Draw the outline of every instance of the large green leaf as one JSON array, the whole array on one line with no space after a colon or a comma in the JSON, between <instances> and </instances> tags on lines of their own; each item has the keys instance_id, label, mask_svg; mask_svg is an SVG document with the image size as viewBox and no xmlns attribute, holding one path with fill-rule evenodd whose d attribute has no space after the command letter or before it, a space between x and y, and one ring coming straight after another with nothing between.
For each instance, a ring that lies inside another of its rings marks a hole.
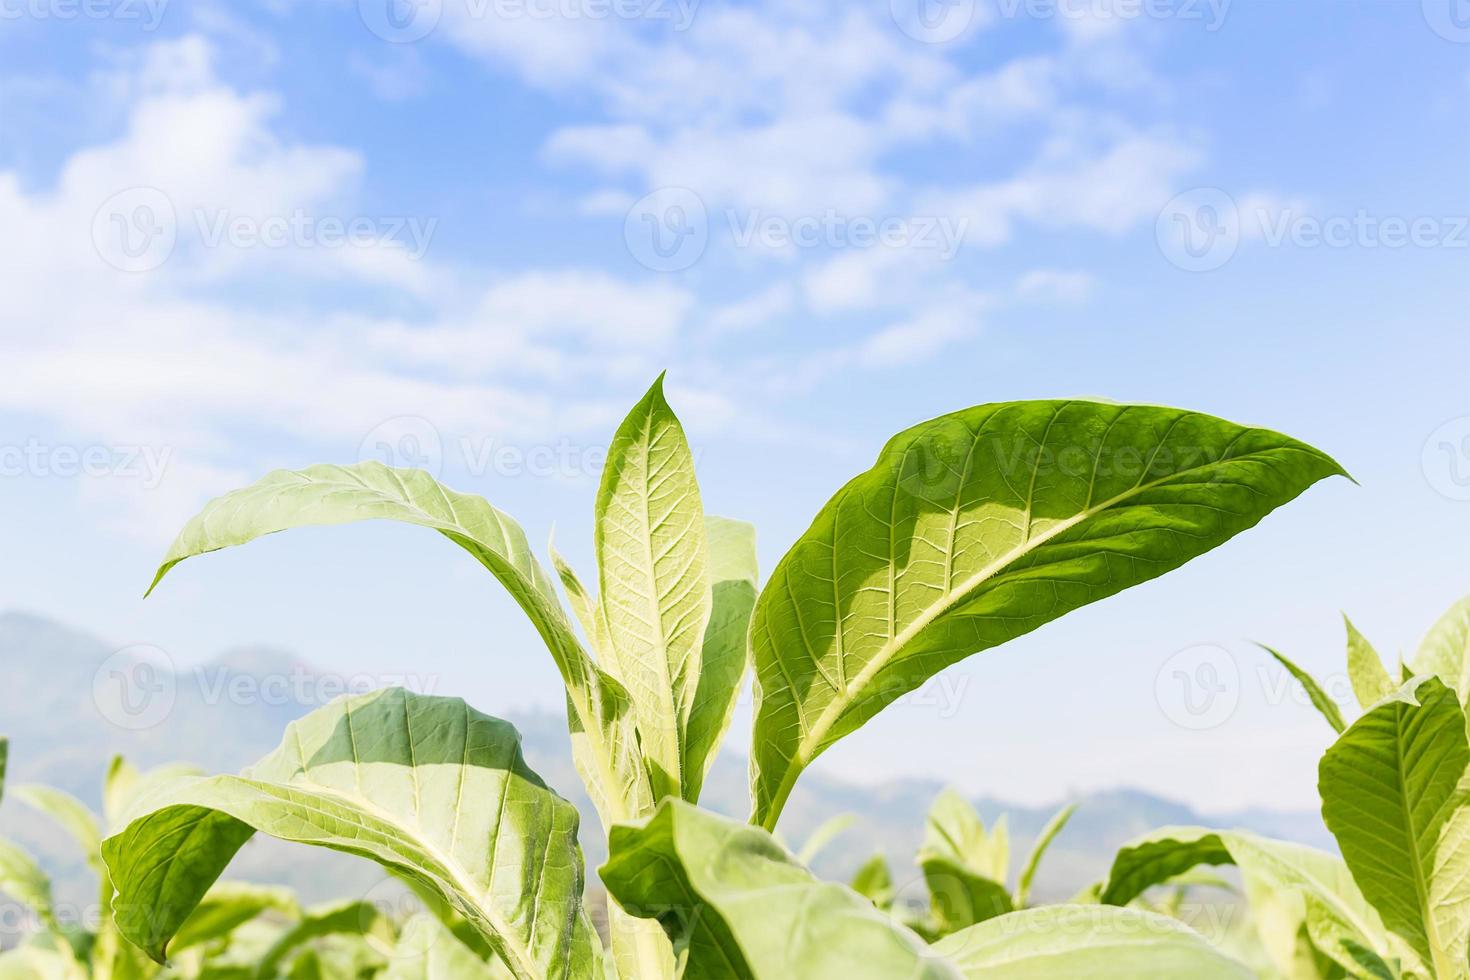
<instances>
[{"instance_id":1,"label":"large green leaf","mask_svg":"<svg viewBox=\"0 0 1470 980\"><path fill-rule=\"evenodd\" d=\"M1282 910L1295 918L1281 926L1292 935L1304 923L1317 948L1347 969L1356 970L1360 960L1353 950L1358 947L1385 958L1401 952L1384 928L1382 920L1357 887L1346 865L1338 857L1301 845L1264 838L1241 831L1219 831L1196 827L1165 827L1125 845L1116 856L1108 878L1098 894L1100 903L1125 906L1150 888L1168 882L1200 865L1238 865L1249 895L1298 896Z\"/></svg>"},{"instance_id":2,"label":"large green leaf","mask_svg":"<svg viewBox=\"0 0 1470 980\"><path fill-rule=\"evenodd\" d=\"M610 858L600 873L609 890L626 909L660 921L686 959L683 980L728 980L733 977L778 980L800 977L839 977L849 980L898 977L920 980L958 977L953 967L936 956L913 934L845 886L818 881L768 834L668 797L644 825L614 827L610 840Z\"/></svg>"},{"instance_id":3,"label":"large green leaf","mask_svg":"<svg viewBox=\"0 0 1470 980\"><path fill-rule=\"evenodd\" d=\"M934 801L927 817L924 841L917 858L930 894L931 912L938 935L945 935L1013 910L1012 898L1007 886L1009 855L1008 839L1003 822L988 833L975 809L955 790L945 790Z\"/></svg>"},{"instance_id":4,"label":"large green leaf","mask_svg":"<svg viewBox=\"0 0 1470 980\"><path fill-rule=\"evenodd\" d=\"M1032 847L1018 880L1014 902L1016 908L1024 908L1028 902L1032 885L1042 859L1052 843L1065 827L1077 809L1077 804L1068 804L1058 811L1043 828Z\"/></svg>"},{"instance_id":5,"label":"large green leaf","mask_svg":"<svg viewBox=\"0 0 1470 980\"><path fill-rule=\"evenodd\" d=\"M1402 936L1440 978L1463 974L1470 935L1470 799L1463 784L1470 755L1464 713L1452 690L1436 677L1414 679L1354 723L1325 754L1318 769L1324 821L1336 837L1347 864L1364 895L1379 910L1386 926Z\"/></svg>"},{"instance_id":6,"label":"large green leaf","mask_svg":"<svg viewBox=\"0 0 1470 980\"><path fill-rule=\"evenodd\" d=\"M1361 707L1366 708L1391 695L1397 686L1389 675L1378 652L1348 618L1344 616L1347 639L1347 656L1349 679Z\"/></svg>"},{"instance_id":7,"label":"large green leaf","mask_svg":"<svg viewBox=\"0 0 1470 980\"><path fill-rule=\"evenodd\" d=\"M645 759L651 774L655 799L671 795L693 800L686 786L688 733L702 671L702 644L711 609L704 516L692 456L683 429L663 395L661 376L619 427L611 443L596 500L595 540L599 571L599 602L608 644L608 663L630 693Z\"/></svg>"},{"instance_id":8,"label":"large green leaf","mask_svg":"<svg viewBox=\"0 0 1470 980\"><path fill-rule=\"evenodd\" d=\"M1466 597L1453 605L1433 626L1420 645L1410 663L1413 673L1417 675L1436 675L1455 692L1462 705L1470 702L1470 597Z\"/></svg>"},{"instance_id":9,"label":"large green leaf","mask_svg":"<svg viewBox=\"0 0 1470 980\"><path fill-rule=\"evenodd\" d=\"M551 579L536 560L518 523L480 497L448 490L423 471L394 469L372 461L350 466L318 465L299 471L274 471L257 483L215 499L185 526L167 554L149 591L180 561L291 528L385 518L436 530L466 550L502 583L533 623L553 656L567 689L575 759L605 824L646 810L650 797L626 690L595 664L579 643L558 600Z\"/></svg>"},{"instance_id":10,"label":"large green leaf","mask_svg":"<svg viewBox=\"0 0 1470 980\"><path fill-rule=\"evenodd\" d=\"M427 887L472 923L517 977L587 977L601 954L581 904L583 878L575 808L549 790L522 760L517 733L509 724L475 712L458 699L421 696L396 689L336 700L288 727L281 747L241 776L206 777L172 784L151 798L124 830L103 842L103 855L119 893L114 905L116 923L124 935L160 961L171 938L242 845L255 832L366 857Z\"/></svg>"},{"instance_id":11,"label":"large green leaf","mask_svg":"<svg viewBox=\"0 0 1470 980\"><path fill-rule=\"evenodd\" d=\"M1226 541L1341 467L1320 451L1279 434L1175 409L1078 401L1039 401L980 406L920 424L892 438L873 467L842 487L777 566L757 603L751 629L758 697L752 756L753 821L772 828L799 774L826 748L941 669L1028 632L1072 610L1163 574Z\"/></svg>"},{"instance_id":12,"label":"large green leaf","mask_svg":"<svg viewBox=\"0 0 1470 980\"><path fill-rule=\"evenodd\" d=\"M1090 905L1060 905L1023 910L998 917L942 939L933 948L959 967L965 977L980 980L1154 980L1252 980L1251 970L1212 947L1203 937L1175 919L1139 910Z\"/></svg>"},{"instance_id":13,"label":"large green leaf","mask_svg":"<svg viewBox=\"0 0 1470 980\"><path fill-rule=\"evenodd\" d=\"M745 522L710 515L706 518L712 610L703 640L702 670L686 737L687 768L684 774L687 800L697 801L706 776L731 721L749 662L748 630L758 591L758 570L755 526Z\"/></svg>"}]
</instances>

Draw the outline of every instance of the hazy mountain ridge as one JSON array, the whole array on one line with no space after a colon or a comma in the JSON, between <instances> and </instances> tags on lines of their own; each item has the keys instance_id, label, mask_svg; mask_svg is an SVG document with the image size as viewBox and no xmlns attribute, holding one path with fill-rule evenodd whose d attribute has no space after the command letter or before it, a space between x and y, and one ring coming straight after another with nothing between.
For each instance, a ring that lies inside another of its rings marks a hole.
<instances>
[{"instance_id":1,"label":"hazy mountain ridge","mask_svg":"<svg viewBox=\"0 0 1470 980\"><path fill-rule=\"evenodd\" d=\"M238 771L277 745L286 724L338 692L295 653L267 647L239 647L167 679L161 672L143 675L171 701L165 713L146 703L137 719L121 713L113 697L118 675L136 669L140 662L99 639L39 616L13 611L0 615L0 656L9 666L12 683L0 690L0 732L11 737L9 783L42 782L64 788L98 809L101 780L111 754L121 752L140 768L183 759L214 773ZM1054 845L1038 879L1036 893L1043 899L1063 899L1103 875L1116 847L1133 837L1168 823L1239 826L1321 847L1333 846L1317 814L1260 811L1205 816L1181 804L1136 790L1119 789L1087 795L1071 824ZM842 878L877 849L887 853L899 884L918 882L913 855L921 840L925 810L944 783L912 778L869 787L826 777L818 769L805 775L787 808L781 829L797 845L821 822L840 813L853 813L857 819L815 862L820 873ZM293 885L310 901L365 892L383 877L373 865L324 851L257 839L249 844L231 868L230 875ZM589 832L581 835L590 870L604 858L596 818L571 764L564 718L548 712L520 712L507 717L521 730L526 758L550 785L578 804ZM0 832L33 849L56 876L61 901L89 902L93 888L66 835L17 801L7 799L0 809ZM746 761L731 745L715 764L705 792L704 804L736 816L747 812ZM1007 812L1013 839L1013 874L1033 838L1057 807L1020 807L989 796L975 801L988 822ZM128 731L114 721L157 723Z\"/></svg>"}]
</instances>

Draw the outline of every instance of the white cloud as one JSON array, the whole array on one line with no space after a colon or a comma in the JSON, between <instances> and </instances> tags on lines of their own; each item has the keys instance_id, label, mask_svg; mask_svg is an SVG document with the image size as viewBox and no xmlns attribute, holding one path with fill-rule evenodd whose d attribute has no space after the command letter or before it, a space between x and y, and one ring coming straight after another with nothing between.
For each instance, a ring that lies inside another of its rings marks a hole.
<instances>
[{"instance_id":1,"label":"white cloud","mask_svg":"<svg viewBox=\"0 0 1470 980\"><path fill-rule=\"evenodd\" d=\"M1050 269L1037 269L1027 273L1016 283L1016 293L1020 298L1047 300L1071 303L1079 302L1089 297L1097 285L1096 277L1088 273Z\"/></svg>"}]
</instances>

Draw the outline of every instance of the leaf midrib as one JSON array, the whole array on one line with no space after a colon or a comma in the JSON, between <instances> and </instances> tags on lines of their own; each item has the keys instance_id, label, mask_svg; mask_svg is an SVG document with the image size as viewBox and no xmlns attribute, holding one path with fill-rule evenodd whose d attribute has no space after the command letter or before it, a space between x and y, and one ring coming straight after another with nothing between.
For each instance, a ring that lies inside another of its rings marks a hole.
<instances>
[{"instance_id":1,"label":"leaf midrib","mask_svg":"<svg viewBox=\"0 0 1470 980\"><path fill-rule=\"evenodd\" d=\"M411 832L399 818L380 810L366 797L353 797L315 782L306 785L279 783L244 777L223 777L269 791L278 788L295 792L305 791L312 795L363 811L383 824L401 832L405 838L444 870L452 885L462 893L470 897L514 956L514 966L518 976L535 977L537 973L531 952L514 939L514 933L507 922L503 921L487 901L491 894L465 879L456 868L456 863L434 844ZM275 797L282 805L295 802ZM340 815L330 814L335 819L340 819Z\"/></svg>"},{"instance_id":2,"label":"leaf midrib","mask_svg":"<svg viewBox=\"0 0 1470 980\"><path fill-rule=\"evenodd\" d=\"M861 689L883 670L905 645L937 619L951 610L970 593L1020 558L1080 523L1132 497L1176 480L1226 464L1226 458L1175 472L1148 483L1141 483L1101 503L1085 509L1072 518L1059 522L1037 537L1026 540L972 576L886 642L846 688L824 710L813 727L802 738L773 799L777 803L783 800L801 772L814 758L823 738L851 703L853 692ZM1286 446L1247 453L1227 461L1238 462L1293 447ZM839 614L835 631L840 634L843 628L843 618ZM890 593L890 605L896 604L896 594ZM772 812L778 814L780 806L772 806ZM797 700L793 689L793 701Z\"/></svg>"}]
</instances>

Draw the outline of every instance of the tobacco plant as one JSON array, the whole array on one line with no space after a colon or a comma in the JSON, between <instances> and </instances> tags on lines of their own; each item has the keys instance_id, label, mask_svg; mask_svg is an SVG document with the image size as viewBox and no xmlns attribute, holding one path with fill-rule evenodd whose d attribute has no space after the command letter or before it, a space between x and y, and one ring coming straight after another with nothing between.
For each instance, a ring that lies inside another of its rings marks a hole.
<instances>
[{"instance_id":1,"label":"tobacco plant","mask_svg":"<svg viewBox=\"0 0 1470 980\"><path fill-rule=\"evenodd\" d=\"M240 775L183 780L154 795L101 849L117 888L117 928L155 959L165 959L178 930L245 841L257 832L371 858L438 901L480 938L494 968L516 978L937 977L1030 975L1042 962L1097 977L1241 977L1241 968L1182 925L1141 910L1061 907L1001 914L930 943L849 888L818 880L772 836L799 775L833 744L945 667L1180 566L1231 538L1322 479L1343 472L1327 455L1286 436L1176 409L1082 401L1021 402L974 407L917 425L892 438L872 467L841 488L779 563L758 598L753 532L749 525L704 515L690 447L658 381L616 431L595 501L595 594L554 552L551 557L581 634L519 525L481 497L446 489L425 472L365 463L277 472L208 504L169 548L153 586L181 561L290 528L388 518L435 530L476 559L510 593L538 630L564 682L574 759L608 836L609 952L581 902L585 883L576 810L527 768L513 728L456 700L392 690L338 700L291 725L280 748ZM755 707L749 825L697 808L701 788L749 666L754 668Z\"/></svg>"},{"instance_id":2,"label":"tobacco plant","mask_svg":"<svg viewBox=\"0 0 1470 980\"><path fill-rule=\"evenodd\" d=\"M1165 828L1128 845L1117 856L1108 881L1097 890L1101 902L1124 906L1152 886L1195 865L1237 865L1256 915L1262 943L1280 975L1297 980L1345 977L1369 979L1460 980L1470 975L1470 745L1464 706L1470 687L1470 600L1457 602L1433 627L1412 658L1391 673L1367 639L1347 620L1347 675L1362 713L1349 724L1340 705L1317 680L1274 649L1264 648L1306 689L1309 699L1338 735L1319 763L1318 782L1324 822L1338 842L1342 857L1242 832L1192 828Z\"/></svg>"}]
</instances>

